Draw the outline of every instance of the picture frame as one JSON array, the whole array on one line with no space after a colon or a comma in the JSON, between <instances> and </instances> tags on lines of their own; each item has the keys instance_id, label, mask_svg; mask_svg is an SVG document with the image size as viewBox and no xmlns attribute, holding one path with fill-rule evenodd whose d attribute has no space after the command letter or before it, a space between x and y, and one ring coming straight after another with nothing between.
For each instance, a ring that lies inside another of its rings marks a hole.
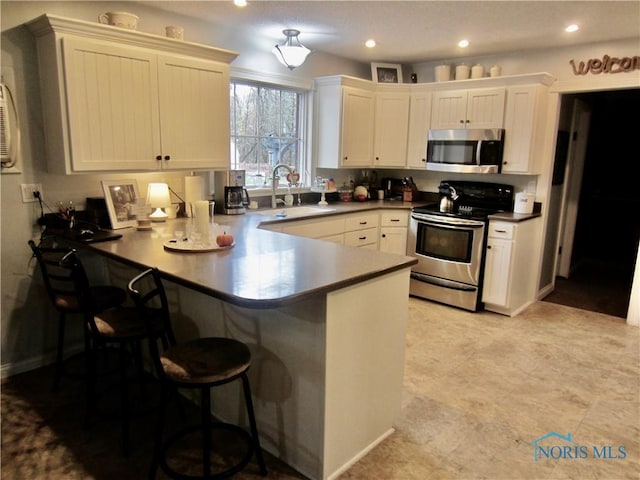
<instances>
[{"instance_id":1,"label":"picture frame","mask_svg":"<svg viewBox=\"0 0 640 480\"><path fill-rule=\"evenodd\" d=\"M371 63L372 77L372 81L379 83L403 83L402 74L402 69L400 64L375 63Z\"/></svg>"},{"instance_id":2,"label":"picture frame","mask_svg":"<svg viewBox=\"0 0 640 480\"><path fill-rule=\"evenodd\" d=\"M140 199L137 182L134 178L130 180L105 180L101 181L112 229L118 229L136 226L137 222L137 205Z\"/></svg>"}]
</instances>

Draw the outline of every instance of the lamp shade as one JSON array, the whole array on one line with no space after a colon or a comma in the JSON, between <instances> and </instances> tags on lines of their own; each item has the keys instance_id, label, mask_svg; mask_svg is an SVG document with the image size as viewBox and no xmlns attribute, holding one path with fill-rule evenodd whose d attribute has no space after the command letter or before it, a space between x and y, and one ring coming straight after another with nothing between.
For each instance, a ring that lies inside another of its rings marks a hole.
<instances>
[{"instance_id":1,"label":"lamp shade","mask_svg":"<svg viewBox=\"0 0 640 480\"><path fill-rule=\"evenodd\" d=\"M160 209L171 206L170 194L168 186L166 183L151 183L148 185L147 202L154 210L152 214L148 217L153 221L166 221L168 215Z\"/></svg>"},{"instance_id":2,"label":"lamp shade","mask_svg":"<svg viewBox=\"0 0 640 480\"><path fill-rule=\"evenodd\" d=\"M310 52L311 51L299 42L298 37L300 30L291 29L287 29L282 31L286 38L284 45L275 45L272 51L280 63L292 70L297 67L303 64Z\"/></svg>"}]
</instances>

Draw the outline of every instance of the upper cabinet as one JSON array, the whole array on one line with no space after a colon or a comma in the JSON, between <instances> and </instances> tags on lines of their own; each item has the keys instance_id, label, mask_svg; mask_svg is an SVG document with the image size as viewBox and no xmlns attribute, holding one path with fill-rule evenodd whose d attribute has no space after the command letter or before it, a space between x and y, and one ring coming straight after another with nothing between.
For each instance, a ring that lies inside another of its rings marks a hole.
<instances>
[{"instance_id":1,"label":"upper cabinet","mask_svg":"<svg viewBox=\"0 0 640 480\"><path fill-rule=\"evenodd\" d=\"M373 152L375 98L374 93L366 90L349 87L344 87L342 94L343 107L342 120L342 130L339 137L340 154L339 158L340 166L347 167L354 167L369 166L372 160Z\"/></svg>"},{"instance_id":2,"label":"upper cabinet","mask_svg":"<svg viewBox=\"0 0 640 480\"><path fill-rule=\"evenodd\" d=\"M430 90L423 88L418 88L411 92L410 104L409 129L407 147L407 159L406 164L407 168L422 169L426 168L426 157L428 132L430 128L431 108L431 100L432 94Z\"/></svg>"},{"instance_id":3,"label":"upper cabinet","mask_svg":"<svg viewBox=\"0 0 640 480\"><path fill-rule=\"evenodd\" d=\"M376 96L374 139L374 156L373 167L390 167L403 168L406 163L407 141L408 137L410 102L409 88L404 89L400 86L394 85L393 91L377 91Z\"/></svg>"},{"instance_id":4,"label":"upper cabinet","mask_svg":"<svg viewBox=\"0 0 640 480\"><path fill-rule=\"evenodd\" d=\"M317 92L315 109L316 113L316 147L318 166L322 168L385 167L404 168L406 161L406 153L409 122L410 95L408 87L401 85L379 89L371 82L344 76L333 76L316 79Z\"/></svg>"},{"instance_id":5,"label":"upper cabinet","mask_svg":"<svg viewBox=\"0 0 640 480\"><path fill-rule=\"evenodd\" d=\"M450 129L471 128L486 129L503 128L506 92L505 88L482 88L478 89L441 91L434 92L432 98L431 129Z\"/></svg>"},{"instance_id":6,"label":"upper cabinet","mask_svg":"<svg viewBox=\"0 0 640 480\"><path fill-rule=\"evenodd\" d=\"M104 25L45 15L27 24L37 39L49 172L61 173L203 169L229 168L229 63L237 56L234 52Z\"/></svg>"},{"instance_id":7,"label":"upper cabinet","mask_svg":"<svg viewBox=\"0 0 640 480\"><path fill-rule=\"evenodd\" d=\"M346 168L368 166L372 163L375 101L375 93L371 87L372 83L349 77L333 76L316 79L315 112L315 144L318 167L325 168Z\"/></svg>"},{"instance_id":8,"label":"upper cabinet","mask_svg":"<svg viewBox=\"0 0 640 480\"><path fill-rule=\"evenodd\" d=\"M542 84L507 87L507 101L505 121L505 142L502 169L502 173L535 174L539 173L540 166L537 160L542 157L542 151L545 145L544 138L545 130L544 126L548 88Z\"/></svg>"}]
</instances>

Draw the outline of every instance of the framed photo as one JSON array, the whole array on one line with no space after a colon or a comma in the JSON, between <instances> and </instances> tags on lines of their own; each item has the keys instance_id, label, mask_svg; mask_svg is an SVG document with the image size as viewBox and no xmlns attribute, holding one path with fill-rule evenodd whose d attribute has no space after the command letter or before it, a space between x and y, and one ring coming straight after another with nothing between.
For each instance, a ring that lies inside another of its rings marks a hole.
<instances>
[{"instance_id":1,"label":"framed photo","mask_svg":"<svg viewBox=\"0 0 640 480\"><path fill-rule=\"evenodd\" d=\"M136 226L136 206L140 199L136 179L131 180L104 180L101 182L109 215L111 221L112 229L118 229L128 227Z\"/></svg>"},{"instance_id":2,"label":"framed photo","mask_svg":"<svg viewBox=\"0 0 640 480\"><path fill-rule=\"evenodd\" d=\"M403 83L401 64L371 63L372 75L372 81L379 83Z\"/></svg>"}]
</instances>

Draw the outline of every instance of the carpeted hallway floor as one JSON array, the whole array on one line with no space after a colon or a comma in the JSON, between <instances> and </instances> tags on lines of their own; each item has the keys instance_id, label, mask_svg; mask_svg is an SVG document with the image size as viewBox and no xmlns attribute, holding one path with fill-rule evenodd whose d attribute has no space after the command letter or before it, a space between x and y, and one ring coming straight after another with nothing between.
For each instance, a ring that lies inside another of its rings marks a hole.
<instances>
[{"instance_id":1,"label":"carpeted hallway floor","mask_svg":"<svg viewBox=\"0 0 640 480\"><path fill-rule=\"evenodd\" d=\"M505 479L558 480L591 478L609 480L640 479L640 330L619 318L546 302L538 302L513 319L488 312L472 313L412 298L408 326L403 411L393 434L339 478L357 480ZM134 479L147 478L152 416L141 417L133 422L134 452L126 459L119 451L119 422L104 417L87 430L82 428L83 397L81 385L66 380L59 394L51 394L51 369L45 368L6 379L2 384L2 478L15 480ZM534 442L554 431L558 435L544 441L567 446L558 436L571 436L569 452L587 451L586 458L557 457L535 459ZM304 478L268 455L269 478L279 480ZM610 447L616 458L596 458L592 448ZM236 479L261 479L254 463Z\"/></svg>"}]
</instances>

